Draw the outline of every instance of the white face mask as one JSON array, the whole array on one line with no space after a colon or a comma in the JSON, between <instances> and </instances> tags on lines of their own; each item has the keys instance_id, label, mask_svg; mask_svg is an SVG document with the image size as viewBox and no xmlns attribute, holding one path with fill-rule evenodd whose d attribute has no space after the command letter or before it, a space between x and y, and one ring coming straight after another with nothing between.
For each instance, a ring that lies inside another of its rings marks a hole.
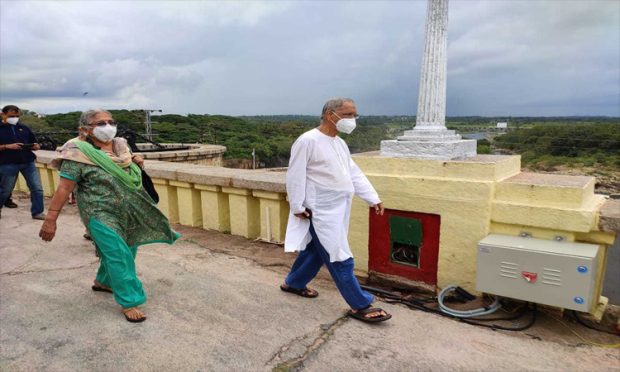
<instances>
[{"instance_id":1,"label":"white face mask","mask_svg":"<svg viewBox=\"0 0 620 372\"><path fill-rule=\"evenodd\" d=\"M100 141L106 143L112 140L115 136L117 131L116 127L109 124L104 125L106 126L98 126L93 129L93 135Z\"/></svg>"},{"instance_id":2,"label":"white face mask","mask_svg":"<svg viewBox=\"0 0 620 372\"><path fill-rule=\"evenodd\" d=\"M350 134L356 127L356 119L354 118L343 118L338 120L336 124L336 128L339 132L347 134Z\"/></svg>"},{"instance_id":3,"label":"white face mask","mask_svg":"<svg viewBox=\"0 0 620 372\"><path fill-rule=\"evenodd\" d=\"M19 117L9 117L11 118L7 118L7 120L6 120L8 124L15 125L18 123L19 119Z\"/></svg>"}]
</instances>

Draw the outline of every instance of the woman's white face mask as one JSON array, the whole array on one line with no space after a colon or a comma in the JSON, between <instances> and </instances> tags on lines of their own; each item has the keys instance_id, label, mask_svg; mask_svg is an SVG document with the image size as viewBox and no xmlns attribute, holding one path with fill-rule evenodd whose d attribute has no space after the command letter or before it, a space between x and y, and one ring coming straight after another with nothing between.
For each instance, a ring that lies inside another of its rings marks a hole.
<instances>
[{"instance_id":1,"label":"woman's white face mask","mask_svg":"<svg viewBox=\"0 0 620 372\"><path fill-rule=\"evenodd\" d=\"M104 125L106 126L96 126L93 130L93 134L96 139L102 142L106 143L112 140L115 136L117 132L117 130L116 126L113 126L109 124Z\"/></svg>"},{"instance_id":2,"label":"woman's white face mask","mask_svg":"<svg viewBox=\"0 0 620 372\"><path fill-rule=\"evenodd\" d=\"M10 117L6 119L7 123L12 125L16 125L19 121L19 117Z\"/></svg>"}]
</instances>

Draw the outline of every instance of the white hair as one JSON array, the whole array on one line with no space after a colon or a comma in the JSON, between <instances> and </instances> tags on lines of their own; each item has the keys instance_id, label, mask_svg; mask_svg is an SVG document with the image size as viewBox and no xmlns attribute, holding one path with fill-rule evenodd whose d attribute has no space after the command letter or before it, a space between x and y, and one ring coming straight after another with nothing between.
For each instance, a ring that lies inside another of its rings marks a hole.
<instances>
[{"instance_id":1,"label":"white hair","mask_svg":"<svg viewBox=\"0 0 620 372\"><path fill-rule=\"evenodd\" d=\"M108 111L98 108L95 109L91 109L83 112L82 113L79 120L79 128L90 127L91 125L91 119L102 112L111 116L113 115Z\"/></svg>"},{"instance_id":2,"label":"white hair","mask_svg":"<svg viewBox=\"0 0 620 372\"><path fill-rule=\"evenodd\" d=\"M328 111L334 111L343 106L345 102L355 103L352 99L348 98L344 98L336 97L338 98L333 98L328 100L323 107L321 115L321 119L323 119L325 115Z\"/></svg>"}]
</instances>

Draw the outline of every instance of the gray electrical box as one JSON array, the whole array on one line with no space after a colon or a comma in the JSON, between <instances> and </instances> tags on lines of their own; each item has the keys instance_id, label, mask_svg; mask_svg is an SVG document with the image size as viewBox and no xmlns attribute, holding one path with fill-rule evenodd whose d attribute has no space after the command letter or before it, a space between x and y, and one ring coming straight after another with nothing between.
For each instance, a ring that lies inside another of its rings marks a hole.
<instances>
[{"instance_id":1,"label":"gray electrical box","mask_svg":"<svg viewBox=\"0 0 620 372\"><path fill-rule=\"evenodd\" d=\"M480 241L478 246L477 273L477 290L481 292L584 312L591 312L598 301L596 280L600 270L602 249L597 245L581 243L565 242L492 234Z\"/></svg>"}]
</instances>

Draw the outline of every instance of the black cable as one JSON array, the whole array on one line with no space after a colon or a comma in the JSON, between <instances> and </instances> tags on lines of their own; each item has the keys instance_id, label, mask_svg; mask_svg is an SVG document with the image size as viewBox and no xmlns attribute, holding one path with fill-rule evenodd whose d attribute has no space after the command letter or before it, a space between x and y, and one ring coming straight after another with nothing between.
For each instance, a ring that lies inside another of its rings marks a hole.
<instances>
[{"instance_id":1,"label":"black cable","mask_svg":"<svg viewBox=\"0 0 620 372\"><path fill-rule=\"evenodd\" d=\"M391 292L378 288L365 285L360 285L361 288L368 291L372 292L389 296L396 297L400 298L402 296L399 296Z\"/></svg>"},{"instance_id":2,"label":"black cable","mask_svg":"<svg viewBox=\"0 0 620 372\"><path fill-rule=\"evenodd\" d=\"M425 306L423 310L428 312L432 312L448 318L453 319L472 325L479 326L496 330L496 329L508 331L521 331L525 330L529 328L535 323L537 310L536 309L536 304L534 304L534 309L529 311L533 313L529 322L524 325L517 327L512 328L494 324L488 325L490 324L479 323L480 319L474 319L478 321L471 320L475 318L463 318L454 316L443 312L437 309L429 308ZM498 318L493 320L513 320L517 318L517 317L511 317L504 319ZM522 317L527 311L524 311L520 313L519 312L518 317ZM523 307L527 310L527 306ZM404 303L408 306L410 304Z\"/></svg>"},{"instance_id":3,"label":"black cable","mask_svg":"<svg viewBox=\"0 0 620 372\"><path fill-rule=\"evenodd\" d=\"M487 321L507 321L514 320L523 316L528 310L528 305L521 307L520 311L510 316L506 317L483 318L477 317L471 318L467 318L473 320L482 322Z\"/></svg>"},{"instance_id":4,"label":"black cable","mask_svg":"<svg viewBox=\"0 0 620 372\"><path fill-rule=\"evenodd\" d=\"M496 330L515 331L522 331L528 329L535 323L537 316L536 304L533 304L533 309L529 309L528 305L524 306L520 312L512 316L504 318L487 318L479 319L471 318L469 319L457 317L446 313L438 309L432 308L428 306L423 302L414 298L407 300L402 299L402 297L381 289L363 285L360 285L363 289L388 298L387 303L398 303L403 304L411 308L422 311L436 314L472 325L479 326ZM479 323L477 322L505 320L506 321L513 320L523 316L529 310L532 314L531 319L525 324L521 326L512 328L494 324L489 324Z\"/></svg>"},{"instance_id":5,"label":"black cable","mask_svg":"<svg viewBox=\"0 0 620 372\"><path fill-rule=\"evenodd\" d=\"M577 322L587 328L601 332L617 336L620 336L619 332L615 332L599 328L587 323L580 318L577 311L573 310L572 313Z\"/></svg>"},{"instance_id":6,"label":"black cable","mask_svg":"<svg viewBox=\"0 0 620 372\"><path fill-rule=\"evenodd\" d=\"M497 329L501 330L512 331L522 331L527 329L534 325L536 321L537 317L537 308L535 302L533 305L533 309L529 309L532 314L531 318L528 323L518 327L511 328L502 326L495 324L491 324L491 325L474 322L468 319L462 318L457 318L467 324L480 326L497 330Z\"/></svg>"},{"instance_id":7,"label":"black cable","mask_svg":"<svg viewBox=\"0 0 620 372\"><path fill-rule=\"evenodd\" d=\"M397 295L391 292L378 288L365 285L360 285L361 288L371 292L389 297L394 298L402 299L402 296ZM418 298L418 300L432 300L432 301L436 300L436 297L425 297L423 298Z\"/></svg>"}]
</instances>

